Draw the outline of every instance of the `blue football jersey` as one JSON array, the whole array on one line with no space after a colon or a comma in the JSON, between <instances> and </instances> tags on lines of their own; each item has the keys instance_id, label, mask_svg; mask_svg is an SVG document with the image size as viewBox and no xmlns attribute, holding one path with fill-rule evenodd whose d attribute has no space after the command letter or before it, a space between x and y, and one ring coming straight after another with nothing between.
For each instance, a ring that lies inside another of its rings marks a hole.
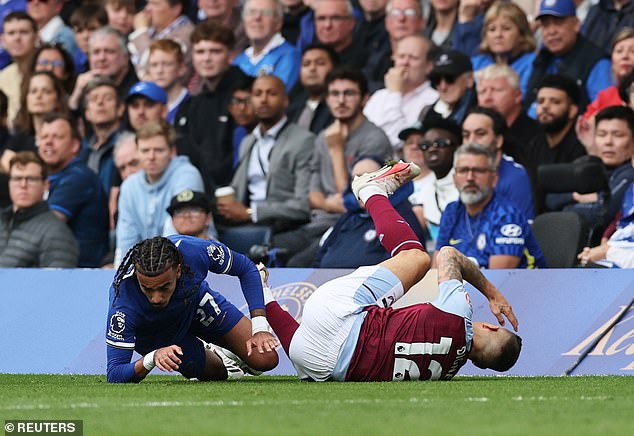
<instances>
[{"instance_id":1,"label":"blue football jersey","mask_svg":"<svg viewBox=\"0 0 634 436\"><path fill-rule=\"evenodd\" d=\"M526 218L515 204L494 193L493 196L482 212L472 217L468 215L464 205L459 201L449 204L442 215L436 249L446 246L452 246L468 257L476 259L480 267L488 268L490 255L510 255L521 258L518 268L536 268L545 266L545 259L533 235Z\"/></svg>"},{"instance_id":2,"label":"blue football jersey","mask_svg":"<svg viewBox=\"0 0 634 436\"><path fill-rule=\"evenodd\" d=\"M167 307L160 309L153 307L140 289L132 266L119 286L119 294L115 299L114 286L110 288L109 307L106 329L106 342L108 346L108 366L109 378L113 366L129 363L134 349L142 355L159 348L180 343L186 336L191 335L210 341L223 335L233 328L243 315L219 293L211 289L206 280L208 272L238 276L250 310L264 309L263 293L259 272L255 266L246 256L232 251L222 243L181 235L169 236L183 256L183 271ZM115 381L128 381L129 375L127 371L128 376L114 377Z\"/></svg>"}]
</instances>

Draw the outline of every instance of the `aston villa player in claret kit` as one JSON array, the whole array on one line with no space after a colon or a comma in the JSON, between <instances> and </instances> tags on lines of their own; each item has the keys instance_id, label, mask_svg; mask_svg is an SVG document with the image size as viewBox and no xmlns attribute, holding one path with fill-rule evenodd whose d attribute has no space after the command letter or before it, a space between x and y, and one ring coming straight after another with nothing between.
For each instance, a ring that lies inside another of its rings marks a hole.
<instances>
[{"instance_id":1,"label":"aston villa player in claret kit","mask_svg":"<svg viewBox=\"0 0 634 436\"><path fill-rule=\"evenodd\" d=\"M378 265L362 267L350 274L333 280L319 287L306 302L301 325L275 301L266 283L267 271L261 268L265 297L267 318L292 362L300 378L321 381L331 380L346 381L450 380L469 359L478 367L502 371L510 369L518 359L522 340L513 331L485 322L472 322L472 305L462 280L469 282L488 299L490 309L502 327L506 317L516 332L518 323L511 306L497 288L484 277L476 265L452 247L443 247L437 256L439 295L433 302L396 309L390 307L428 272L430 265L430 258L409 226L390 204L388 197L399 187L419 174L420 170L415 164L399 162L355 178L352 184L353 192L364 204L374 221L379 238L392 257Z\"/></svg>"},{"instance_id":2,"label":"aston villa player in claret kit","mask_svg":"<svg viewBox=\"0 0 634 436\"><path fill-rule=\"evenodd\" d=\"M187 236L175 235L168 238L158 237L141 241L129 250L116 273L110 292L106 339L107 349L107 382L140 382L155 366L164 371L177 371L186 377L204 381L237 378L247 372L254 374L274 368L278 364L277 341L270 332L265 316L262 286L259 273L255 265L246 257L229 249L221 243ZM252 319L248 319L219 293L210 288L206 280L208 272L238 276ZM131 362L133 351L137 351L143 358Z\"/></svg>"}]
</instances>

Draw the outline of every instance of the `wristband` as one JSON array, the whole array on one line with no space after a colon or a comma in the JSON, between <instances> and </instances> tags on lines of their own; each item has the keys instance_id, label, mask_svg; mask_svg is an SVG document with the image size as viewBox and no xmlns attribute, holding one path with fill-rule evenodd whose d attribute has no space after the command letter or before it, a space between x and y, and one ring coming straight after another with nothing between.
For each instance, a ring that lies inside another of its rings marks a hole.
<instances>
[{"instance_id":1,"label":"wristband","mask_svg":"<svg viewBox=\"0 0 634 436\"><path fill-rule=\"evenodd\" d=\"M268 323L265 316L256 316L251 319L252 327L252 335L255 335L256 333L263 332L270 332Z\"/></svg>"},{"instance_id":2,"label":"wristband","mask_svg":"<svg viewBox=\"0 0 634 436\"><path fill-rule=\"evenodd\" d=\"M143 356L143 367L149 371L151 371L156 365L155 360L154 362L154 357L156 350L155 350Z\"/></svg>"}]
</instances>

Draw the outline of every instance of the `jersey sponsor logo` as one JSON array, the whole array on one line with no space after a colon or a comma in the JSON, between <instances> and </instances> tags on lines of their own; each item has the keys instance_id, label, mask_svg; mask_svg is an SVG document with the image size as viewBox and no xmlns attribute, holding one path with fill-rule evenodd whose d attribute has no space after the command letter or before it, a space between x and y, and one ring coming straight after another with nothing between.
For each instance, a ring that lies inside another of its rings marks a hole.
<instances>
[{"instance_id":1,"label":"jersey sponsor logo","mask_svg":"<svg viewBox=\"0 0 634 436\"><path fill-rule=\"evenodd\" d=\"M450 238L449 243L451 245L455 245L460 243L461 241L462 243L462 239L456 239Z\"/></svg>"},{"instance_id":2,"label":"jersey sponsor logo","mask_svg":"<svg viewBox=\"0 0 634 436\"><path fill-rule=\"evenodd\" d=\"M496 244L505 245L524 245L525 241L524 238L518 237L498 237L494 240Z\"/></svg>"},{"instance_id":3,"label":"jersey sponsor logo","mask_svg":"<svg viewBox=\"0 0 634 436\"><path fill-rule=\"evenodd\" d=\"M214 243L211 243L207 248L207 252L209 257L214 261L219 263L220 265L224 264L225 258L225 254L223 249L219 246Z\"/></svg>"},{"instance_id":4,"label":"jersey sponsor logo","mask_svg":"<svg viewBox=\"0 0 634 436\"><path fill-rule=\"evenodd\" d=\"M507 224L503 226L502 226L500 230L501 234L506 237L512 238L516 238L522 235L522 227L516 224Z\"/></svg>"},{"instance_id":5,"label":"jersey sponsor logo","mask_svg":"<svg viewBox=\"0 0 634 436\"><path fill-rule=\"evenodd\" d=\"M120 311L118 311L110 317L108 336L118 340L123 340L124 338L122 334L125 328L125 320L126 314Z\"/></svg>"},{"instance_id":6,"label":"jersey sponsor logo","mask_svg":"<svg viewBox=\"0 0 634 436\"><path fill-rule=\"evenodd\" d=\"M478 250L482 251L485 249L487 241L486 240L486 235L483 233L482 233L478 236L476 244Z\"/></svg>"}]
</instances>

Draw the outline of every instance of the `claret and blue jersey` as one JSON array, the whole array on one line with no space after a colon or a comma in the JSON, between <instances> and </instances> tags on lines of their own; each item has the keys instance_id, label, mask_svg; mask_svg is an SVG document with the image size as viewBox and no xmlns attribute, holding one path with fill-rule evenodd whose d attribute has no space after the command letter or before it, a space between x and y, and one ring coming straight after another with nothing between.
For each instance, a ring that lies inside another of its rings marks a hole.
<instances>
[{"instance_id":1,"label":"claret and blue jersey","mask_svg":"<svg viewBox=\"0 0 634 436\"><path fill-rule=\"evenodd\" d=\"M168 238L176 245L182 255L184 268L175 290L166 308L160 309L153 307L141 291L132 266L120 284L119 294L115 299L114 288L110 287L109 308L106 329L106 337L108 361L108 380L114 382L136 381L132 352L136 350L141 356L158 348L189 341L194 336L209 342L224 335L233 328L243 315L219 293L210 288L206 280L208 272L238 276L250 310L263 309L264 305L261 281L257 268L246 256L232 251L221 243L187 236L175 235Z\"/></svg>"}]
</instances>

